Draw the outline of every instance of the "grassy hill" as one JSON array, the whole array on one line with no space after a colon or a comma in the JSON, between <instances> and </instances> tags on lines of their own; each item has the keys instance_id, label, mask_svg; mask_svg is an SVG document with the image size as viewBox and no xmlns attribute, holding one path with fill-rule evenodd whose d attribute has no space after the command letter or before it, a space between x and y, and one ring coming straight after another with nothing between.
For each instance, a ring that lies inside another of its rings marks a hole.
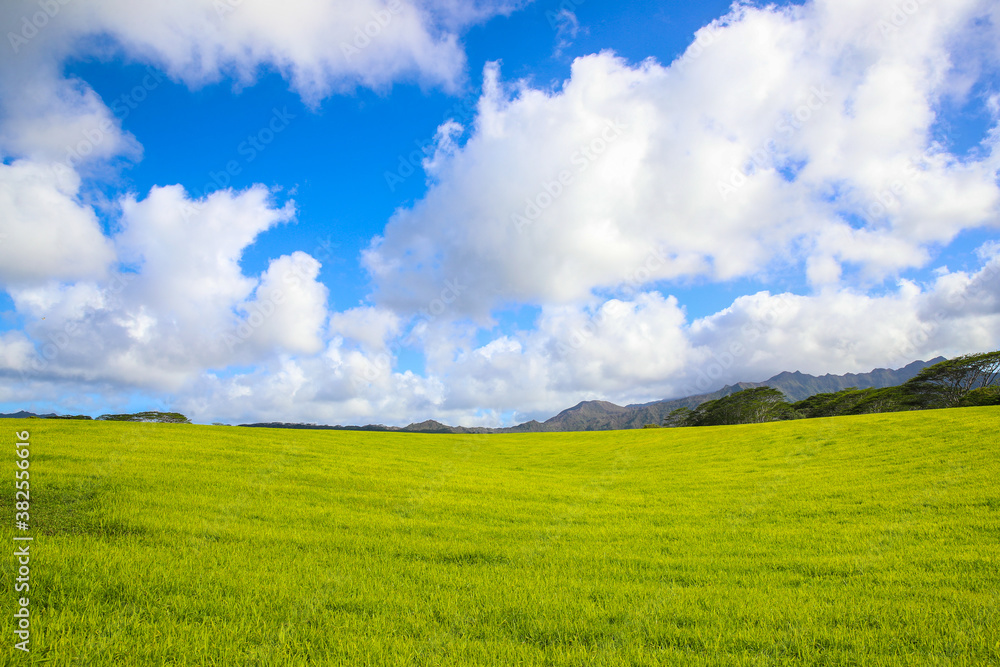
<instances>
[{"instance_id":1,"label":"grassy hill","mask_svg":"<svg viewBox=\"0 0 1000 667\"><path fill-rule=\"evenodd\" d=\"M33 662L102 665L643 665L898 664L979 665L1000 663L1000 460L997 455L1000 409L993 407L795 421L751 426L513 435L442 435L258 429L134 423L15 420L4 423L9 478L13 477L14 431L31 432L32 551L31 596ZM12 545L13 484L0 488L6 510L0 537ZM9 612L0 664L28 664L13 647ZM5 608L12 608L14 560L2 558Z\"/></svg>"}]
</instances>

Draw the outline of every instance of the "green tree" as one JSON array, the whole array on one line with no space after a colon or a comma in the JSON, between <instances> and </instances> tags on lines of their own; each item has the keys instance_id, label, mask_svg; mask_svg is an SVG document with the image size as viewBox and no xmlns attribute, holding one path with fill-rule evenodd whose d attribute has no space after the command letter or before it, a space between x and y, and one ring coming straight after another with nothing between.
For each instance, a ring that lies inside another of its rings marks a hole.
<instances>
[{"instance_id":1,"label":"green tree","mask_svg":"<svg viewBox=\"0 0 1000 667\"><path fill-rule=\"evenodd\" d=\"M192 423L183 414L172 412L167 412L149 411L131 414L107 414L99 416L96 420L105 421L151 422L158 423Z\"/></svg>"},{"instance_id":2,"label":"green tree","mask_svg":"<svg viewBox=\"0 0 1000 667\"><path fill-rule=\"evenodd\" d=\"M845 414L869 414L895 412L920 408L919 402L915 401L914 397L899 386L876 389L868 389L858 393L863 395Z\"/></svg>"},{"instance_id":3,"label":"green tree","mask_svg":"<svg viewBox=\"0 0 1000 667\"><path fill-rule=\"evenodd\" d=\"M867 396L867 390L861 390L854 387L835 392L816 394L792 404L792 408L805 417L811 418L835 416L849 414L852 409Z\"/></svg>"},{"instance_id":4,"label":"green tree","mask_svg":"<svg viewBox=\"0 0 1000 667\"><path fill-rule=\"evenodd\" d=\"M911 396L897 387L863 389L851 388L832 393L817 394L795 403L791 407L804 417L812 418L902 411L919 407Z\"/></svg>"},{"instance_id":5,"label":"green tree","mask_svg":"<svg viewBox=\"0 0 1000 667\"><path fill-rule=\"evenodd\" d=\"M691 425L701 426L714 425L726 425L760 423L800 417L792 408L781 391L765 386L745 390L699 405L690 418Z\"/></svg>"},{"instance_id":6,"label":"green tree","mask_svg":"<svg viewBox=\"0 0 1000 667\"><path fill-rule=\"evenodd\" d=\"M1000 351L986 353L965 355L939 363L924 369L916 376L903 385L903 390L912 396L922 407L929 408L960 406L968 393L979 388L995 386L1000 376Z\"/></svg>"},{"instance_id":7,"label":"green tree","mask_svg":"<svg viewBox=\"0 0 1000 667\"><path fill-rule=\"evenodd\" d=\"M985 406L1000 405L1000 387L996 386L987 386L974 389L967 393L960 403L961 407Z\"/></svg>"},{"instance_id":8,"label":"green tree","mask_svg":"<svg viewBox=\"0 0 1000 667\"><path fill-rule=\"evenodd\" d=\"M678 427L691 426L695 425L692 420L695 413L692 409L686 407L682 407L674 410L667 415L664 420L663 426L668 427Z\"/></svg>"}]
</instances>

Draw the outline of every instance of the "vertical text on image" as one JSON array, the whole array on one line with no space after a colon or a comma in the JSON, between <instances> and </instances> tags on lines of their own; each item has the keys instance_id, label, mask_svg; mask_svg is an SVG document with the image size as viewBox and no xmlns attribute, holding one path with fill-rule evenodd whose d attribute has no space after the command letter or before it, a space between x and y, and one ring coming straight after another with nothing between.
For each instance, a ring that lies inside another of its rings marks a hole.
<instances>
[{"instance_id":1,"label":"vertical text on image","mask_svg":"<svg viewBox=\"0 0 1000 667\"><path fill-rule=\"evenodd\" d=\"M15 625L14 634L19 641L15 642L15 648L29 653L30 633L30 599L26 595L30 590L30 542L33 538L25 534L29 531L30 511L30 482L29 477L30 457L30 433L26 431L15 432L15 517L14 556L17 565L14 592L25 596L16 598L15 611L13 615Z\"/></svg>"}]
</instances>

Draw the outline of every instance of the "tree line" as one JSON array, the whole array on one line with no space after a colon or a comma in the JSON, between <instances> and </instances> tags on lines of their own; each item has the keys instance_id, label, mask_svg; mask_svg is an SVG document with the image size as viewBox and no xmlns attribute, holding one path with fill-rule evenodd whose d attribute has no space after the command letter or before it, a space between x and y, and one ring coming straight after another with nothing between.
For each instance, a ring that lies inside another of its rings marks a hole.
<instances>
[{"instance_id":1,"label":"tree line","mask_svg":"<svg viewBox=\"0 0 1000 667\"><path fill-rule=\"evenodd\" d=\"M148 411L144 412L125 414L104 414L97 417L96 421L149 422L156 423L182 423L187 424L191 423L187 417L179 413L171 412ZM91 416L79 414L81 415L49 415L29 417L43 419L86 420L95 420Z\"/></svg>"},{"instance_id":2,"label":"tree line","mask_svg":"<svg viewBox=\"0 0 1000 667\"><path fill-rule=\"evenodd\" d=\"M791 404L781 391L767 386L744 390L701 404L695 409L679 408L668 415L662 425L670 427L746 424L796 419L956 407L1000 405L1000 351L965 355L927 367L902 385L877 389L849 388L838 392L817 394Z\"/></svg>"}]
</instances>

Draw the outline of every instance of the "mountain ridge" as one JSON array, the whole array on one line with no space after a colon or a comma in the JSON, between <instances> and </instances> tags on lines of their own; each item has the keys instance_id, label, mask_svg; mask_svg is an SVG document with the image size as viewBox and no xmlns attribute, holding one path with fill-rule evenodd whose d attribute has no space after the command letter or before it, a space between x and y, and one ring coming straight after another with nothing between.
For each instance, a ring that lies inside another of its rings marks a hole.
<instances>
[{"instance_id":1,"label":"mountain ridge","mask_svg":"<svg viewBox=\"0 0 1000 667\"><path fill-rule=\"evenodd\" d=\"M671 412L679 408L695 408L699 405L746 389L767 386L780 390L791 403L819 393L831 393L852 387L860 389L881 388L903 384L925 368L945 360L943 356L928 361L915 361L898 369L877 368L867 373L828 374L816 376L795 371L784 371L762 382L739 382L708 393L622 406L603 400L587 400L565 409L543 422L533 420L509 427L498 428L450 426L432 419L412 423L403 427L369 424L365 426L352 426L275 422L263 422L238 425L248 427L448 434L526 433L613 430L641 428L648 424L661 425ZM0 414L0 418L67 418L53 413L38 415L23 410L16 413Z\"/></svg>"},{"instance_id":2,"label":"mountain ridge","mask_svg":"<svg viewBox=\"0 0 1000 667\"><path fill-rule=\"evenodd\" d=\"M499 428L448 426L434 420L412 423L405 427L316 427L346 430L380 430L401 432L470 434L477 433L521 433L613 430L641 428L647 424L660 425L673 410L683 407L692 409L705 402L747 389L769 385L783 392L791 403L819 393L830 393L851 387L862 389L877 388L900 385L913 377L922 369L945 360L943 356L928 361L915 361L898 369L877 368L868 373L814 376L796 371L784 371L762 382L740 382L709 393L624 406L601 400L583 401L542 422L534 420L509 427ZM268 427L275 423L241 424L250 427Z\"/></svg>"}]
</instances>

